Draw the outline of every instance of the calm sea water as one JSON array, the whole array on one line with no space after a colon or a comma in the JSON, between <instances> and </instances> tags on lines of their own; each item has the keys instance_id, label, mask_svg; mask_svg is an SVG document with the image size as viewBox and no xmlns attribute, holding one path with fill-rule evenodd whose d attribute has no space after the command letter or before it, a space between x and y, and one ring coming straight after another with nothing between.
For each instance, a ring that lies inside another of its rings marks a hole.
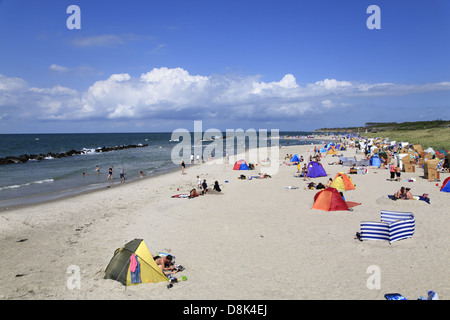
<instances>
[{"instance_id":1,"label":"calm sea water","mask_svg":"<svg viewBox=\"0 0 450 320\"><path fill-rule=\"evenodd\" d=\"M85 154L62 158L33 161L17 164L0 165L0 207L17 204L32 203L78 193L88 190L100 188L120 183L119 172L123 167L126 172L126 180L131 181L139 178L141 169L146 177L179 169L179 164L172 163L171 156L172 149L180 142L170 140L172 133L98 133L95 134L0 134L0 158L25 154L63 153L72 150L92 150L103 147L112 147L121 145L148 144L148 147L126 149L102 153L90 152ZM310 144L311 140L286 140L280 139L280 145ZM114 182L106 181L108 169L112 164L114 168ZM304 136L311 133L305 132L280 132L280 136L285 135L297 135ZM202 142L203 147L215 142ZM100 169L100 175L95 171L97 164Z\"/></svg>"}]
</instances>

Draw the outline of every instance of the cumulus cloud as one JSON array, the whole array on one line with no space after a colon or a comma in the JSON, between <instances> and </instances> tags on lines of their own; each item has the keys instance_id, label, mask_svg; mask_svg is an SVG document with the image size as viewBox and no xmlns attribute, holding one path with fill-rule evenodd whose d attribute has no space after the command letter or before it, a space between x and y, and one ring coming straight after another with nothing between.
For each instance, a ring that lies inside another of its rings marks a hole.
<instances>
[{"instance_id":1,"label":"cumulus cloud","mask_svg":"<svg viewBox=\"0 0 450 320\"><path fill-rule=\"evenodd\" d=\"M401 95L438 91L450 91L450 82L407 85L388 83L361 83L331 79L326 79L299 86L293 74L286 74L278 81L264 82L260 76L206 75L191 75L188 71L181 68L155 68L137 77L127 73L113 74L104 80L95 81L87 90L82 92L62 86L47 88L30 87L23 79L0 76L0 113L3 121L9 117L52 120L141 120L150 119L154 121L203 119L269 121L295 119L310 112L319 113L326 113L333 109L353 106L350 100L356 97L370 99L371 97ZM52 65L55 70L64 70L62 66Z\"/></svg>"}]
</instances>

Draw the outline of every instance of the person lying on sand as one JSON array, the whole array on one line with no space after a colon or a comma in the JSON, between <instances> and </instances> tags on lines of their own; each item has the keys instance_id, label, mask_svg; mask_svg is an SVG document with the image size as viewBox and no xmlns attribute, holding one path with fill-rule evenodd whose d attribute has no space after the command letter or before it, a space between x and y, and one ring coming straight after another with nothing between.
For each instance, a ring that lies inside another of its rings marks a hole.
<instances>
[{"instance_id":1,"label":"person lying on sand","mask_svg":"<svg viewBox=\"0 0 450 320\"><path fill-rule=\"evenodd\" d=\"M179 271L178 270L172 263L172 257L171 255L167 255L167 256L158 257L154 257L157 259L154 260L163 273L167 276L168 275L172 275Z\"/></svg>"},{"instance_id":2,"label":"person lying on sand","mask_svg":"<svg viewBox=\"0 0 450 320\"><path fill-rule=\"evenodd\" d=\"M189 196L190 198L199 196L200 194L199 195L194 187L190 192Z\"/></svg>"}]
</instances>

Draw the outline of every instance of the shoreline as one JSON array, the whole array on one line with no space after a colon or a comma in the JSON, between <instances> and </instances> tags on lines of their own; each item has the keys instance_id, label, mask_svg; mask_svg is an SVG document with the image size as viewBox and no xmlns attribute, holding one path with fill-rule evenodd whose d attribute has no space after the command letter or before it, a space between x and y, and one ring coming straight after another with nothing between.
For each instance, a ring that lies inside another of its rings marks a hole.
<instances>
[{"instance_id":1,"label":"shoreline","mask_svg":"<svg viewBox=\"0 0 450 320\"><path fill-rule=\"evenodd\" d=\"M98 191L103 189L119 187L117 186L122 184L119 178L116 178L116 182L112 184L108 181L85 185L70 189L57 190L51 193L38 194L3 200L0 201L0 212L11 210L48 202L56 201L84 194ZM179 168L175 167L172 168L168 167L150 175L145 176L142 178L138 177L126 181L127 184L133 182L174 172L180 170ZM305 143L312 140L312 143L318 144L319 142L324 140L320 137L315 138L292 138L295 140L304 141ZM194 165L199 165L208 163L208 161L201 163L187 164L187 167ZM289 138L280 138L280 140L292 140ZM328 141L333 141L337 139L330 139ZM94 186L99 184L103 184L100 186ZM237 158L239 155L235 155ZM217 158L218 160L223 158ZM246 153L248 149L246 148ZM174 164L176 166L180 166L175 164Z\"/></svg>"},{"instance_id":2,"label":"shoreline","mask_svg":"<svg viewBox=\"0 0 450 320\"><path fill-rule=\"evenodd\" d=\"M269 179L238 180L239 175L253 176L266 169L259 162L254 171L233 171L233 160L229 164L205 163L186 167L186 176L180 170L127 183L119 188L108 188L46 203L1 212L0 271L0 299L131 299L156 300L163 299L196 300L210 299L229 300L298 300L333 299L382 300L385 293L398 292L410 299L416 299L430 290L436 291L441 299L450 299L450 283L446 270L450 256L447 249L449 220L447 216L435 213L447 207L450 201L434 184L420 178L422 172L402 173L402 179L415 177L417 181L409 184L414 193L429 193L431 204L420 201L391 201L386 195L409 183L387 181L389 170L370 168L366 175L351 175L357 189L345 193L346 200L362 203L351 211L327 212L311 208L316 190L305 189L310 181L325 183L338 172L348 170L340 165L328 165L337 159L327 155L321 162L329 176L305 180L294 177L296 166L283 164L285 153L297 153L307 159L314 149L310 145L284 146L279 149L280 170ZM151 254L159 251L171 253L185 269L179 276L187 276L188 280L176 284L168 291L165 283L145 284L126 288L116 281L103 279L103 273L115 250L134 238L144 239ZM378 221L382 210L412 211L416 218L416 231L413 237L392 244L378 241L360 241L353 239L361 221ZM196 175L207 180L209 187L216 180L223 185L221 194L208 194L192 199L175 199L170 196L188 192L196 184ZM79 266L81 273L81 289L67 289L68 266ZM381 268L381 290L367 288L368 268L374 265ZM281 269L273 261L285 261L290 271ZM355 148L342 152L344 156L355 155ZM243 257L251 268L242 268ZM299 189L286 189L290 185Z\"/></svg>"},{"instance_id":3,"label":"shoreline","mask_svg":"<svg viewBox=\"0 0 450 320\"><path fill-rule=\"evenodd\" d=\"M37 200L30 202L6 205L2 205L0 200L0 212L11 210L28 207L36 205L54 202L74 197L81 195L93 193L100 191L104 189L115 188L139 181L143 180L148 179L162 175L170 174L180 169L172 168L174 169L166 169L151 175L147 175L141 178L137 178L129 180L123 183L120 182L120 178L116 178L117 182L112 183L108 181L102 183L104 186L93 187L90 185L82 186L76 189L84 189L81 191L71 191L75 189L68 189L62 190L49 194L40 194L27 197L15 198L10 200L28 199L44 197L49 197L49 199ZM56 193L63 193L66 195L56 196L53 198L50 196ZM6 202L7 200L3 200Z\"/></svg>"}]
</instances>

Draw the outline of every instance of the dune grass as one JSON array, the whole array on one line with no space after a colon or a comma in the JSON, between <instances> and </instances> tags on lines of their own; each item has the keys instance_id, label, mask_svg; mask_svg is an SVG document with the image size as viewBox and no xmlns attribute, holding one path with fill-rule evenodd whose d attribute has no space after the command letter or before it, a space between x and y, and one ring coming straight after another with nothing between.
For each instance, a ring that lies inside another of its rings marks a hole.
<instances>
[{"instance_id":1,"label":"dune grass","mask_svg":"<svg viewBox=\"0 0 450 320\"><path fill-rule=\"evenodd\" d=\"M408 142L412 144L421 144L424 149L430 147L436 150L441 149L450 150L450 127L445 127L443 128L431 128L427 129L405 130L390 130L382 131L375 133L365 133L362 135L372 138L380 137L384 138L388 138L392 141L396 141L398 142L403 141Z\"/></svg>"}]
</instances>

